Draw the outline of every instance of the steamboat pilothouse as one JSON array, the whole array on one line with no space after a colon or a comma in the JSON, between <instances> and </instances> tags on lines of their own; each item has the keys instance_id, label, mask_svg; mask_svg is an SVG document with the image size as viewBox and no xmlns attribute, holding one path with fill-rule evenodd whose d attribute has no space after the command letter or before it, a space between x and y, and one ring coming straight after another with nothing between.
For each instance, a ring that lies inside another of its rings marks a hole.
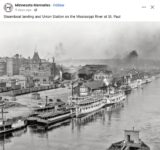
<instances>
[{"instance_id":1,"label":"steamboat pilothouse","mask_svg":"<svg viewBox=\"0 0 160 150\"><path fill-rule=\"evenodd\" d=\"M106 150L150 150L150 147L142 141L139 137L139 132L138 130L134 130L134 127L133 130L125 130L124 133L124 139L121 141L111 144L111 146Z\"/></svg>"}]
</instances>

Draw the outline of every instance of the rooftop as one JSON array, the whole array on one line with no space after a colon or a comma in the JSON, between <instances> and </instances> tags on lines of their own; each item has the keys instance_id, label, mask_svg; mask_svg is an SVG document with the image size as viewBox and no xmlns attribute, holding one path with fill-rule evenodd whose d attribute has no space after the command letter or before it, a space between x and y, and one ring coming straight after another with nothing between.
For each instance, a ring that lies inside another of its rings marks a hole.
<instances>
[{"instance_id":1,"label":"rooftop","mask_svg":"<svg viewBox=\"0 0 160 150\"><path fill-rule=\"evenodd\" d=\"M89 81L83 84L85 86L91 89L98 89L104 87L105 85L104 81L98 80L96 81Z\"/></svg>"}]
</instances>

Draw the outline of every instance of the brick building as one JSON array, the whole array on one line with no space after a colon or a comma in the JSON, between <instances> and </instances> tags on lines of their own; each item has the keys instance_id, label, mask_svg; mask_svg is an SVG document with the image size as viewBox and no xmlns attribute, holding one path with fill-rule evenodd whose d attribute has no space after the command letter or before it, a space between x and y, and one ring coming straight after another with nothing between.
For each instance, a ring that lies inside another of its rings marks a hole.
<instances>
[{"instance_id":1,"label":"brick building","mask_svg":"<svg viewBox=\"0 0 160 150\"><path fill-rule=\"evenodd\" d=\"M28 65L22 65L20 68L20 74L25 76L29 76L33 77L33 80L36 85L43 84L49 84L53 82L56 72L56 64L54 59L53 57L53 62L51 63L46 61L42 61L42 59L40 59L38 52L34 52L34 54Z\"/></svg>"}]
</instances>

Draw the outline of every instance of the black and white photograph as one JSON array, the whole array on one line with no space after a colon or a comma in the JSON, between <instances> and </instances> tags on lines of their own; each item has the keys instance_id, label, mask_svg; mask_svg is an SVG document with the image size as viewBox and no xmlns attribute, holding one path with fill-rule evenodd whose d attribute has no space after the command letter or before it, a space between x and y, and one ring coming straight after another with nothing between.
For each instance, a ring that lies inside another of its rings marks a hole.
<instances>
[{"instance_id":1,"label":"black and white photograph","mask_svg":"<svg viewBox=\"0 0 160 150\"><path fill-rule=\"evenodd\" d=\"M160 150L160 55L160 22L139 22L115 21L111 22L105 21L76 21L34 22L30 21L26 22L14 22L0 22L0 150Z\"/></svg>"}]
</instances>

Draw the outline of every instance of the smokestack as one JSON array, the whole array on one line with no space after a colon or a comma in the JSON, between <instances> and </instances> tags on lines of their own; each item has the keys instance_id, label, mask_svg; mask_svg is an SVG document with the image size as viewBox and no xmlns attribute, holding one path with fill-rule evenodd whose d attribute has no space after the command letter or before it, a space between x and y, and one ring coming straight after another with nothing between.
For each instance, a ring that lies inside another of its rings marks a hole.
<instances>
[{"instance_id":1,"label":"smokestack","mask_svg":"<svg viewBox=\"0 0 160 150\"><path fill-rule=\"evenodd\" d=\"M107 79L105 78L103 81L106 86L109 86L109 83Z\"/></svg>"}]
</instances>

